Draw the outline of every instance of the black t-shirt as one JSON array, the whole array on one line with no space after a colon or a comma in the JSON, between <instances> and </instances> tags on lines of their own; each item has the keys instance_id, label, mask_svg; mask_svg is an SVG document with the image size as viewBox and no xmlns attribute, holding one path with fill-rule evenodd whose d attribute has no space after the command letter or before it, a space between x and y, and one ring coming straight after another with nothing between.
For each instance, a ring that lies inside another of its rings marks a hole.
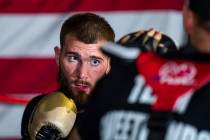
<instances>
[{"instance_id":1,"label":"black t-shirt","mask_svg":"<svg viewBox=\"0 0 210 140\"><path fill-rule=\"evenodd\" d=\"M78 115L77 126L80 134L83 140L147 140L147 137L150 131L147 126L149 118L152 112L151 106L156 102L156 98L150 86L146 84L144 78L137 71L135 61L134 63L124 64L120 63L116 60L112 60L112 69L109 75L100 81L93 92L89 105L87 107L85 112ZM210 82L208 82L201 89L192 92L192 94L188 94L181 96L174 106L174 110L170 113L170 117L168 119L165 138L167 140L210 140ZM181 49L179 55L175 54L169 54L164 57L171 57L179 59L180 58L187 58L202 62L210 62L210 56L208 55L198 53L194 50L187 48Z\"/></svg>"}]
</instances>

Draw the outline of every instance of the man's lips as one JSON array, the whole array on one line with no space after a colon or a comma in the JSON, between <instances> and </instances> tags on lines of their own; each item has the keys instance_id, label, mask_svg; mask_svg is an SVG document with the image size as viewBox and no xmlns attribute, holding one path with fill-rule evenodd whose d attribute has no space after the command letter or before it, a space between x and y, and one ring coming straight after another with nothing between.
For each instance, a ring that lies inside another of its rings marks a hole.
<instances>
[{"instance_id":1,"label":"man's lips","mask_svg":"<svg viewBox=\"0 0 210 140\"><path fill-rule=\"evenodd\" d=\"M82 92L87 94L89 93L87 93L90 87L91 86L89 86L85 84L73 84L72 87L73 88L78 92Z\"/></svg>"}]
</instances>

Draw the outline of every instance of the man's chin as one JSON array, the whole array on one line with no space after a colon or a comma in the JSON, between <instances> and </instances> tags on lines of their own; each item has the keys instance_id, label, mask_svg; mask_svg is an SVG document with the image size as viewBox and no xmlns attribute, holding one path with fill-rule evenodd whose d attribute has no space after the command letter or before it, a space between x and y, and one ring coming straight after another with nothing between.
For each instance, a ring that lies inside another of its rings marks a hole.
<instances>
[{"instance_id":1,"label":"man's chin","mask_svg":"<svg viewBox=\"0 0 210 140\"><path fill-rule=\"evenodd\" d=\"M83 110L86 106L88 104L89 98L89 94L88 94L84 92L74 92L72 96L72 97L75 102L77 106L78 110Z\"/></svg>"}]
</instances>

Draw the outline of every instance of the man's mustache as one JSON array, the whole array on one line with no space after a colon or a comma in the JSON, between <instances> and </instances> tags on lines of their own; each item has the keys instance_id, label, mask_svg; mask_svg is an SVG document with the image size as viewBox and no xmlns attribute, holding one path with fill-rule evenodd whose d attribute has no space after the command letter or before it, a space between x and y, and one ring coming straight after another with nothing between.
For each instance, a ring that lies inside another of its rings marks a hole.
<instances>
[{"instance_id":1,"label":"man's mustache","mask_svg":"<svg viewBox=\"0 0 210 140\"><path fill-rule=\"evenodd\" d=\"M80 79L77 79L72 82L73 83L76 85L84 85L85 86L92 87L92 85L88 82L84 80Z\"/></svg>"}]
</instances>

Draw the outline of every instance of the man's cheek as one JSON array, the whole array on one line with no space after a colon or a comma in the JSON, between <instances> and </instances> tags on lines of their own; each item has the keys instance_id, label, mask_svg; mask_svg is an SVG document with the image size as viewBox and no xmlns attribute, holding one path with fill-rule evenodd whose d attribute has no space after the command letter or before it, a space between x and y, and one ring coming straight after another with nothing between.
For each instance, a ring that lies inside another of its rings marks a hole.
<instances>
[{"instance_id":1,"label":"man's cheek","mask_svg":"<svg viewBox=\"0 0 210 140\"><path fill-rule=\"evenodd\" d=\"M102 77L106 75L106 69L103 69L99 70L97 72L95 71L93 75L93 78L94 76L96 80L94 81L97 81L102 78Z\"/></svg>"}]
</instances>

